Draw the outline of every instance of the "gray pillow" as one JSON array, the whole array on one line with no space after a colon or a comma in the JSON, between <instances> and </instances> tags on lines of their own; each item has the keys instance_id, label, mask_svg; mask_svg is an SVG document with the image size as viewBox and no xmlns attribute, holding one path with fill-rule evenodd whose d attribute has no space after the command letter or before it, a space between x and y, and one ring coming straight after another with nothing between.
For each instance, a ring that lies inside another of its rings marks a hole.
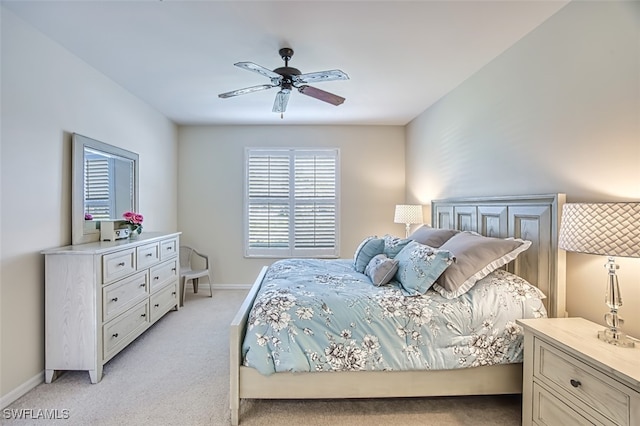
<instances>
[{"instance_id":1,"label":"gray pillow","mask_svg":"<svg viewBox=\"0 0 640 426\"><path fill-rule=\"evenodd\" d=\"M354 255L354 268L357 272L364 273L367 265L374 256L378 254L383 253L385 245L384 239L380 239L375 236L371 236L364 239L357 248Z\"/></svg>"},{"instance_id":2,"label":"gray pillow","mask_svg":"<svg viewBox=\"0 0 640 426\"><path fill-rule=\"evenodd\" d=\"M434 283L439 276L452 264L453 258L452 254L448 251L427 246L414 241L409 242L394 259L398 261L398 270L396 274L396 280L399 281L402 293L407 296L418 296L424 294Z\"/></svg>"},{"instance_id":3,"label":"gray pillow","mask_svg":"<svg viewBox=\"0 0 640 426\"><path fill-rule=\"evenodd\" d=\"M461 232L453 229L444 229L434 228L424 225L416 229L408 238L421 244L436 248L440 247L447 241L456 234Z\"/></svg>"},{"instance_id":4,"label":"gray pillow","mask_svg":"<svg viewBox=\"0 0 640 426\"><path fill-rule=\"evenodd\" d=\"M390 258L383 254L378 254L371 259L365 270L365 274L368 275L374 285L379 286L386 284L394 277L398 269L398 261Z\"/></svg>"},{"instance_id":5,"label":"gray pillow","mask_svg":"<svg viewBox=\"0 0 640 426\"><path fill-rule=\"evenodd\" d=\"M454 235L438 249L450 251L455 257L454 262L441 274L433 288L446 298L453 299L467 292L480 279L513 260L521 253L529 248L531 241L511 238L502 239L482 236L476 233L464 231Z\"/></svg>"}]
</instances>

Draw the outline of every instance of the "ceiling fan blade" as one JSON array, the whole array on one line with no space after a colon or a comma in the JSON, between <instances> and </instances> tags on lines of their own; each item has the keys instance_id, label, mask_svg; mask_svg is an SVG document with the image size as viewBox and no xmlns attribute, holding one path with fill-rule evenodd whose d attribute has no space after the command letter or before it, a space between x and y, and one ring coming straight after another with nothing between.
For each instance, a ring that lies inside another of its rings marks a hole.
<instances>
[{"instance_id":1,"label":"ceiling fan blade","mask_svg":"<svg viewBox=\"0 0 640 426\"><path fill-rule=\"evenodd\" d=\"M299 92L311 97L318 99L331 104L337 106L341 104L345 101L345 98L339 96L310 86L304 85L298 88Z\"/></svg>"},{"instance_id":2,"label":"ceiling fan blade","mask_svg":"<svg viewBox=\"0 0 640 426\"><path fill-rule=\"evenodd\" d=\"M272 111L282 113L286 111L286 109L290 94L290 89L283 89L277 93L274 103Z\"/></svg>"},{"instance_id":3,"label":"ceiling fan blade","mask_svg":"<svg viewBox=\"0 0 640 426\"><path fill-rule=\"evenodd\" d=\"M264 67L259 65L252 62L239 62L234 64L235 66L257 73L266 77L273 80L275 79L279 81L282 79L282 76Z\"/></svg>"},{"instance_id":4,"label":"ceiling fan blade","mask_svg":"<svg viewBox=\"0 0 640 426\"><path fill-rule=\"evenodd\" d=\"M263 90L269 89L275 87L279 87L276 85L257 85L259 86L254 86L236 90L235 90L217 95L221 98L227 98Z\"/></svg>"},{"instance_id":5,"label":"ceiling fan blade","mask_svg":"<svg viewBox=\"0 0 640 426\"><path fill-rule=\"evenodd\" d=\"M301 74L295 78L298 82L305 83L313 83L326 81L341 80L348 80L349 76L341 70L336 69L332 70Z\"/></svg>"}]
</instances>

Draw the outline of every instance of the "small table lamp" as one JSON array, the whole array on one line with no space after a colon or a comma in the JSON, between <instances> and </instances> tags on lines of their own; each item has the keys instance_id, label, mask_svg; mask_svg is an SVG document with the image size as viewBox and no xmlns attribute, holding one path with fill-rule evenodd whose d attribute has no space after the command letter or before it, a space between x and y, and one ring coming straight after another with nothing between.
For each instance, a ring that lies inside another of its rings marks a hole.
<instances>
[{"instance_id":1,"label":"small table lamp","mask_svg":"<svg viewBox=\"0 0 640 426\"><path fill-rule=\"evenodd\" d=\"M422 205L396 205L394 219L394 223L405 223L406 238L409 236L410 228L411 224L423 224L423 214Z\"/></svg>"},{"instance_id":2,"label":"small table lamp","mask_svg":"<svg viewBox=\"0 0 640 426\"><path fill-rule=\"evenodd\" d=\"M565 204L563 208L561 226L559 238L559 248L574 252L608 256L608 263L604 266L608 268L609 277L605 301L611 311L604 316L608 328L598 332L598 338L611 344L623 347L633 347L635 343L619 330L619 326L623 324L623 319L618 316L618 310L622 303L616 270L620 267L615 264L614 256L631 257L640 257L640 203L622 202L618 203L589 203Z\"/></svg>"}]
</instances>

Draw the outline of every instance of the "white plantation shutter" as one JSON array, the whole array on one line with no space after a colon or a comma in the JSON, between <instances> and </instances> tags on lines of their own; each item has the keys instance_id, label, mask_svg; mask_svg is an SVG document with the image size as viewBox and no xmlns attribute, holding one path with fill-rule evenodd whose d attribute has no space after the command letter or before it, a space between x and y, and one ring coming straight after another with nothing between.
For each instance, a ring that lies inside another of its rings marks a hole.
<instances>
[{"instance_id":1,"label":"white plantation shutter","mask_svg":"<svg viewBox=\"0 0 640 426\"><path fill-rule=\"evenodd\" d=\"M113 168L112 159L101 156L95 156L87 155L85 158L85 189L85 213L90 213L94 219L110 219L113 207L110 195L112 191L111 185L112 180Z\"/></svg>"},{"instance_id":2,"label":"white plantation shutter","mask_svg":"<svg viewBox=\"0 0 640 426\"><path fill-rule=\"evenodd\" d=\"M338 227L338 149L309 150L301 149L246 149L246 214L245 227L247 256L296 257L338 257L337 233Z\"/></svg>"}]
</instances>

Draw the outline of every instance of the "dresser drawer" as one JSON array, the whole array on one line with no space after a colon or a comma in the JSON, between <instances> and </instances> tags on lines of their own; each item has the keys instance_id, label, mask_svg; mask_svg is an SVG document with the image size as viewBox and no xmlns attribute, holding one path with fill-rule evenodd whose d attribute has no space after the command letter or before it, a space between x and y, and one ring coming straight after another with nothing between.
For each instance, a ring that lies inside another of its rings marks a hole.
<instances>
[{"instance_id":1,"label":"dresser drawer","mask_svg":"<svg viewBox=\"0 0 640 426\"><path fill-rule=\"evenodd\" d=\"M177 259L169 260L151 268L150 273L150 292L153 293L162 287L167 284L168 281L177 279L178 269Z\"/></svg>"},{"instance_id":2,"label":"dresser drawer","mask_svg":"<svg viewBox=\"0 0 640 426\"><path fill-rule=\"evenodd\" d=\"M103 321L106 322L117 316L148 296L148 274L145 272L140 272L131 277L126 278L103 287L102 293L103 310L102 308Z\"/></svg>"},{"instance_id":3,"label":"dresser drawer","mask_svg":"<svg viewBox=\"0 0 640 426\"><path fill-rule=\"evenodd\" d=\"M153 323L174 306L178 304L177 282L168 286L159 291L155 294L151 296L150 300L151 322Z\"/></svg>"},{"instance_id":4,"label":"dresser drawer","mask_svg":"<svg viewBox=\"0 0 640 426\"><path fill-rule=\"evenodd\" d=\"M548 383L562 389L568 398L575 398L584 404L586 413L590 413L596 418L603 416L603 422L609 422L622 426L629 425L630 409L630 395L624 387L593 368L539 339L535 339L535 346L536 357L534 364L534 377L544 383Z\"/></svg>"},{"instance_id":5,"label":"dresser drawer","mask_svg":"<svg viewBox=\"0 0 640 426\"><path fill-rule=\"evenodd\" d=\"M137 269L140 270L145 269L154 264L158 263L160 259L160 248L159 243L154 243L150 244L147 244L136 248L137 264Z\"/></svg>"},{"instance_id":6,"label":"dresser drawer","mask_svg":"<svg viewBox=\"0 0 640 426\"><path fill-rule=\"evenodd\" d=\"M533 384L533 420L535 424L542 426L581 426L595 424L585 418L545 389L540 386L536 383Z\"/></svg>"},{"instance_id":7,"label":"dresser drawer","mask_svg":"<svg viewBox=\"0 0 640 426\"><path fill-rule=\"evenodd\" d=\"M108 283L124 277L136 271L135 248L130 249L124 250L104 255L102 258L103 276L103 283Z\"/></svg>"},{"instance_id":8,"label":"dresser drawer","mask_svg":"<svg viewBox=\"0 0 640 426\"><path fill-rule=\"evenodd\" d=\"M139 335L143 331L149 326L148 301L145 300L114 320L107 323L103 326L103 354L105 361L115 354Z\"/></svg>"},{"instance_id":9,"label":"dresser drawer","mask_svg":"<svg viewBox=\"0 0 640 426\"><path fill-rule=\"evenodd\" d=\"M168 239L170 240L165 240L160 243L161 247L160 248L160 260L166 260L176 255L178 251L177 239Z\"/></svg>"}]
</instances>

